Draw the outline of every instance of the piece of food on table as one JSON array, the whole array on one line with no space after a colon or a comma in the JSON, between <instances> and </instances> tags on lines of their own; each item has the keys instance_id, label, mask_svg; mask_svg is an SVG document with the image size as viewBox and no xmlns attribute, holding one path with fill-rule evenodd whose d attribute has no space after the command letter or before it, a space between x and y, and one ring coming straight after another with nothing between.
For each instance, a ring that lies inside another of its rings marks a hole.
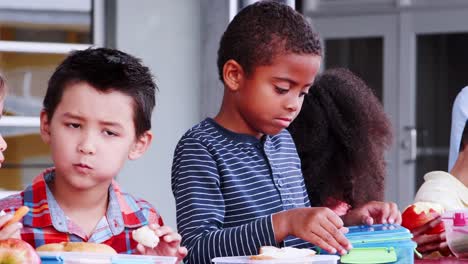
<instances>
[{"instance_id":1,"label":"piece of food on table","mask_svg":"<svg viewBox=\"0 0 468 264\"><path fill-rule=\"evenodd\" d=\"M60 243L52 243L43 245L36 248L37 251L46 252L44 251L51 252L88 252L93 253L114 254L118 253L111 247L105 244L92 243L88 242L62 242Z\"/></svg>"},{"instance_id":2,"label":"piece of food on table","mask_svg":"<svg viewBox=\"0 0 468 264\"><path fill-rule=\"evenodd\" d=\"M313 256L317 253L313 250L309 249L302 249L291 247L287 247L279 248L272 246L262 246L259 251L259 255L254 255L249 258L255 260L263 260L286 259L294 259L308 257Z\"/></svg>"},{"instance_id":3,"label":"piece of food on table","mask_svg":"<svg viewBox=\"0 0 468 264\"><path fill-rule=\"evenodd\" d=\"M157 246L159 242L159 237L155 234L154 230L150 229L148 226L144 226L132 232L132 236L134 240L143 245L150 248L153 248Z\"/></svg>"},{"instance_id":4,"label":"piece of food on table","mask_svg":"<svg viewBox=\"0 0 468 264\"><path fill-rule=\"evenodd\" d=\"M37 264L41 263L40 258L33 247L28 243L20 239L9 238L4 240L0 240L0 263L5 264L21 264L25 263L32 264Z\"/></svg>"},{"instance_id":5,"label":"piece of food on table","mask_svg":"<svg viewBox=\"0 0 468 264\"><path fill-rule=\"evenodd\" d=\"M402 226L407 228L411 231L427 223L443 213L444 209L441 205L437 203L427 202L417 202L410 205L406 208L402 214ZM445 230L444 227L443 222L442 222L427 232L426 234L437 234L441 233Z\"/></svg>"},{"instance_id":6,"label":"piece of food on table","mask_svg":"<svg viewBox=\"0 0 468 264\"><path fill-rule=\"evenodd\" d=\"M29 208L26 206L20 206L15 212L13 216L5 225L5 227L15 223L19 221L29 212Z\"/></svg>"}]
</instances>

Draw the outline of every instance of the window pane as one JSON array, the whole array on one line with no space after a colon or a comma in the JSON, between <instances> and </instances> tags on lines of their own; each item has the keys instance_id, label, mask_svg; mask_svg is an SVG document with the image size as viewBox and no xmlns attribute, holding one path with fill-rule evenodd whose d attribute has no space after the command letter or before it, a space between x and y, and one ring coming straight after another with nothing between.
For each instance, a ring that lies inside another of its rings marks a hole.
<instances>
[{"instance_id":1,"label":"window pane","mask_svg":"<svg viewBox=\"0 0 468 264\"><path fill-rule=\"evenodd\" d=\"M330 39L325 41L325 67L327 68L344 67L349 69L364 80L373 89L375 94L383 102L383 39L380 37L370 37L368 38L356 38Z\"/></svg>"},{"instance_id":2,"label":"window pane","mask_svg":"<svg viewBox=\"0 0 468 264\"><path fill-rule=\"evenodd\" d=\"M0 52L0 71L6 78L9 89L5 102L4 110L7 115L22 116L39 116L42 105L42 101L46 91L48 80L58 64L64 59L66 55L58 54L36 54L26 53L4 52Z\"/></svg>"},{"instance_id":3,"label":"window pane","mask_svg":"<svg viewBox=\"0 0 468 264\"><path fill-rule=\"evenodd\" d=\"M92 43L92 32L91 27L92 15L91 0L75 1L70 2L68 1L38 1L36 0L27 5L27 1L21 1L26 4L17 3L10 1L0 1L0 40L17 41L51 42L66 43L77 43L88 44Z\"/></svg>"},{"instance_id":4,"label":"window pane","mask_svg":"<svg viewBox=\"0 0 468 264\"><path fill-rule=\"evenodd\" d=\"M43 143L38 133L39 129L38 128L34 129L35 131L24 132L24 129L20 128L15 129L11 128L0 127L0 132L5 139L8 145L8 147L4 154L5 156L5 160L0 171L0 190L20 190L29 184L33 178L46 168L51 166L52 162L50 158L49 147Z\"/></svg>"}]
</instances>

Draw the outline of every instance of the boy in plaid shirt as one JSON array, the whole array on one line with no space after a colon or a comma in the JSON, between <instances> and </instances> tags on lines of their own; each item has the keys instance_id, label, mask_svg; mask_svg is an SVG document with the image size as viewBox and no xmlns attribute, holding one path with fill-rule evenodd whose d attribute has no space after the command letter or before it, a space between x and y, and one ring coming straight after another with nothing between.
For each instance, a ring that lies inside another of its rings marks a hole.
<instances>
[{"instance_id":1,"label":"boy in plaid shirt","mask_svg":"<svg viewBox=\"0 0 468 264\"><path fill-rule=\"evenodd\" d=\"M155 101L156 86L148 68L141 64L140 60L120 51L102 48L74 52L59 65L49 81L48 89L44 99L44 108L40 114L41 126L40 131L43 141L50 145L52 157L55 167L45 171L35 178L32 184L19 194L8 197L0 201L0 208L10 213L25 204L32 210L22 219L21 238L35 247L45 244L66 241L81 241L107 244L112 247L119 253L134 253L175 256L181 259L186 255L186 249L180 246L181 236L168 227L163 225L163 221L154 208L147 202L121 191L114 179L127 159L133 160L142 156L151 143L151 116ZM160 238L159 244L153 249L143 247L132 239L132 231L148 224Z\"/></svg>"}]
</instances>

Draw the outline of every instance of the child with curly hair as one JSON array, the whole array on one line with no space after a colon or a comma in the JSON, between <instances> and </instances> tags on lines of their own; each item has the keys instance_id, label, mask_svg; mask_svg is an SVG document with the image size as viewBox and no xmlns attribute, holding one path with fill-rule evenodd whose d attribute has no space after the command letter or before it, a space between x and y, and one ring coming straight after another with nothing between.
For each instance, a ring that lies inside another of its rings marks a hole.
<instances>
[{"instance_id":1,"label":"child with curly hair","mask_svg":"<svg viewBox=\"0 0 468 264\"><path fill-rule=\"evenodd\" d=\"M329 69L318 77L305 98L301 112L289 128L291 134L295 142L302 164L302 171L312 206L325 206L330 208L340 215L344 215L356 208L372 201L383 201L384 190L385 166L384 151L389 148L392 141L392 133L390 123L379 100L365 82L346 68Z\"/></svg>"}]
</instances>

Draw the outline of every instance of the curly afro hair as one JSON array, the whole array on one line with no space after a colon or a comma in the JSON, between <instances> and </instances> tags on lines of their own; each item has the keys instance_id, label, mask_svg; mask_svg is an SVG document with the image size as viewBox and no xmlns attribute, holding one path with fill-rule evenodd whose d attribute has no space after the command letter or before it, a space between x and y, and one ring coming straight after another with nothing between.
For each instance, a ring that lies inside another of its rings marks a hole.
<instances>
[{"instance_id":1,"label":"curly afro hair","mask_svg":"<svg viewBox=\"0 0 468 264\"><path fill-rule=\"evenodd\" d=\"M330 198L344 201L354 208L372 200L382 200L384 192L385 165L384 152L391 144L392 140L391 126L380 102L371 89L358 77L348 70L344 69L329 69L318 77L304 101L301 112L289 128L297 147L302 164L302 169L310 200L314 206L324 206Z\"/></svg>"},{"instance_id":2,"label":"curly afro hair","mask_svg":"<svg viewBox=\"0 0 468 264\"><path fill-rule=\"evenodd\" d=\"M223 81L223 69L224 65L228 60L232 59L239 63L243 68L247 75L250 75L256 66L270 65L277 55L289 53L321 55L321 46L318 34L313 29L310 23L299 13L287 5L271 1L260 1L246 7L237 14L228 26L221 39L218 54L217 66L220 80Z\"/></svg>"}]
</instances>

